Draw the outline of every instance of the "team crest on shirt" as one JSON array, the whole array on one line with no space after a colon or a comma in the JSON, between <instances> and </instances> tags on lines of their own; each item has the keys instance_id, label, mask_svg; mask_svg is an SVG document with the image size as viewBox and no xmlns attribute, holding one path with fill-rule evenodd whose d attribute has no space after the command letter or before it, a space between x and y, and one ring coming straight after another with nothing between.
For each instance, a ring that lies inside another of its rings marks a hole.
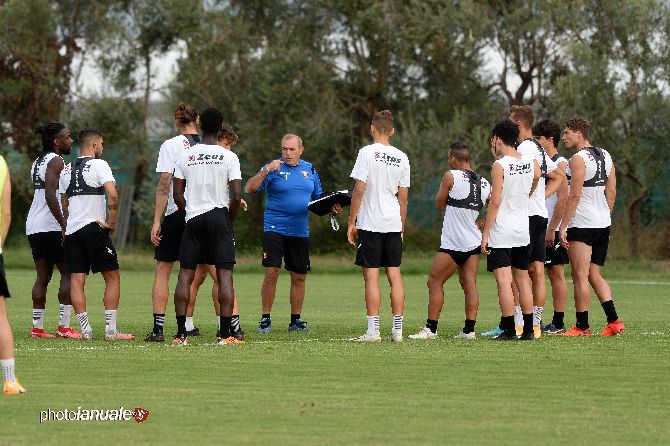
<instances>
[{"instance_id":1,"label":"team crest on shirt","mask_svg":"<svg viewBox=\"0 0 670 446\"><path fill-rule=\"evenodd\" d=\"M380 157L380 153L379 152L375 152L375 159L379 158Z\"/></svg>"},{"instance_id":2,"label":"team crest on shirt","mask_svg":"<svg viewBox=\"0 0 670 446\"><path fill-rule=\"evenodd\" d=\"M302 170L301 173L303 177L307 179L309 178L309 174L308 171Z\"/></svg>"},{"instance_id":3,"label":"team crest on shirt","mask_svg":"<svg viewBox=\"0 0 670 446\"><path fill-rule=\"evenodd\" d=\"M196 159L197 158L193 155L189 155L188 160L191 161L195 161Z\"/></svg>"}]
</instances>

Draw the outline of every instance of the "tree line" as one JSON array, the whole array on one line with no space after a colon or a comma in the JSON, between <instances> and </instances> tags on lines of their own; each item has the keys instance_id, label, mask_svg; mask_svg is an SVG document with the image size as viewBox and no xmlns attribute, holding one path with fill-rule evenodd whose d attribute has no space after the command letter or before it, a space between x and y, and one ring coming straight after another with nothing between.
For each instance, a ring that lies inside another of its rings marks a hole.
<instances>
[{"instance_id":1,"label":"tree line","mask_svg":"<svg viewBox=\"0 0 670 446\"><path fill-rule=\"evenodd\" d=\"M164 121L169 124L173 107L181 101L220 108L242 137L238 150L246 177L278 154L278 141L285 132L300 134L306 143L305 158L315 164L327 189L349 188L349 175L357 150L369 141L369 122L374 112L386 108L395 111L397 128L396 145L407 152L412 163L411 200L434 195L434 181L446 168L446 147L455 140L467 141L474 150L473 166L487 174L492 158L488 149L489 130L515 104L532 104L539 119L550 118L560 122L580 114L593 122L594 143L611 151L619 172L617 222L626 228L630 255L640 255L640 240L646 226L668 227L669 169L663 160L665 136L670 134L670 5L662 0L578 0L566 3L547 0L253 0L133 1L111 0L0 0L0 78L0 143L12 156L13 175L27 177L27 166L40 148L32 129L47 120L61 120L74 129L84 126L100 126L110 147L124 147L119 154L130 171L137 190L136 210L149 216L155 185L149 173L157 154L148 148L151 99L157 92L156 76L166 68L157 62L162 54L178 52L178 68L171 83L160 92L164 105ZM82 61L95 64L103 74L105 94L90 96L80 94ZM250 199L251 233L261 230L262 197ZM31 195L29 184L19 185L19 201L26 202Z\"/></svg>"}]
</instances>

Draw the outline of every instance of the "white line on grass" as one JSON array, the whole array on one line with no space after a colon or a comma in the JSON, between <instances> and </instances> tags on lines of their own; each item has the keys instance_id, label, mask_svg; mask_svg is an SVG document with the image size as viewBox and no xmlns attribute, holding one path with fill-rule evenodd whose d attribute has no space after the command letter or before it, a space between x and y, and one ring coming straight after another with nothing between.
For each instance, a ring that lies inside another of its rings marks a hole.
<instances>
[{"instance_id":1,"label":"white line on grass","mask_svg":"<svg viewBox=\"0 0 670 446\"><path fill-rule=\"evenodd\" d=\"M131 349L143 349L151 347L150 345L134 345L131 343L122 345L96 346L73 346L51 347L32 347L24 348L18 347L14 349L17 351L65 351L88 350ZM353 341L353 338L344 338L322 339L310 338L312 339L278 340L252 341L246 343L251 345L264 344L285 344L311 342L330 342ZM207 347L217 346L216 343L203 343L195 345L192 344L184 347L174 347L164 344L163 347L176 349L180 348Z\"/></svg>"},{"instance_id":2,"label":"white line on grass","mask_svg":"<svg viewBox=\"0 0 670 446\"><path fill-rule=\"evenodd\" d=\"M666 286L670 286L670 282L650 281L626 281L612 280L608 280L606 279L608 283L617 284L621 284L642 285L647 285Z\"/></svg>"}]
</instances>

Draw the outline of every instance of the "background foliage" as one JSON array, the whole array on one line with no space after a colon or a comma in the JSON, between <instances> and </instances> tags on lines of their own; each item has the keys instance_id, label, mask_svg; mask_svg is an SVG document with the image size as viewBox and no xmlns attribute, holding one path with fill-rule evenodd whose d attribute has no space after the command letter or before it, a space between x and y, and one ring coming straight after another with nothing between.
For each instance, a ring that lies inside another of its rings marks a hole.
<instances>
[{"instance_id":1,"label":"background foliage","mask_svg":"<svg viewBox=\"0 0 670 446\"><path fill-rule=\"evenodd\" d=\"M407 152L412 163L409 248L434 249L440 217L431 201L446 165L445 150L453 140L466 140L474 149L474 167L487 175L492 159L486 143L491 126L514 104L531 103L538 118L561 121L580 113L594 123L594 143L612 152L619 175L615 231L626 236L624 250L629 255L667 256L670 185L667 163L659 162L666 153L664 139L670 132L670 5L662 0L503 1L371 0L135 1L101 0L84 1L10 0L0 2L0 54L0 145L9 158L15 184L15 216L21 222L31 198L27 167L40 148L32 129L48 120L62 120L75 131L85 126L97 126L106 134L107 156L126 172L124 180L136 185L137 243L146 244L153 199L155 149L160 140L171 135L171 111L179 101L220 108L242 136L237 148L247 177L278 153L280 137L289 132L302 135L306 146L304 157L315 164L327 189L349 188L348 175L358 149L369 141L369 121L374 112L387 107L396 113L396 145ZM251 196L249 213L237 225L242 248L255 249L262 226L262 196ZM342 234L331 232L327 221L312 221L321 251L343 249ZM93 64L102 74L104 89L96 94L82 93L82 62ZM177 54L177 67L168 86L158 90L157 75L171 69L158 63L165 53Z\"/></svg>"}]
</instances>

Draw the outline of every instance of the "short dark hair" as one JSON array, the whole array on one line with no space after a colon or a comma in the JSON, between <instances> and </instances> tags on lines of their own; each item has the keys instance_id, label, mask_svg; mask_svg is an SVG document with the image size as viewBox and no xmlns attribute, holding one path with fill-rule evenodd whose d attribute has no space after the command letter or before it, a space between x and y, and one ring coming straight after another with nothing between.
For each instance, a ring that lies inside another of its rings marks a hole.
<instances>
[{"instance_id":1,"label":"short dark hair","mask_svg":"<svg viewBox=\"0 0 670 446\"><path fill-rule=\"evenodd\" d=\"M573 131L579 131L585 139L588 139L591 127L590 122L586 119L580 116L570 119L565 122L565 127Z\"/></svg>"},{"instance_id":2,"label":"short dark hair","mask_svg":"<svg viewBox=\"0 0 670 446\"><path fill-rule=\"evenodd\" d=\"M533 126L532 132L534 136L542 136L546 138L552 139L554 146L558 147L561 135L561 129L558 123L551 120L542 120Z\"/></svg>"},{"instance_id":3,"label":"short dark hair","mask_svg":"<svg viewBox=\"0 0 670 446\"><path fill-rule=\"evenodd\" d=\"M202 130L204 135L213 135L217 137L217 140L222 127L223 121L223 117L222 113L218 110L214 108L208 108L204 110L200 116L200 126Z\"/></svg>"},{"instance_id":4,"label":"short dark hair","mask_svg":"<svg viewBox=\"0 0 670 446\"><path fill-rule=\"evenodd\" d=\"M195 106L181 102L177 108L174 113L174 119L181 125L186 125L195 122L197 118L197 112Z\"/></svg>"},{"instance_id":5,"label":"short dark hair","mask_svg":"<svg viewBox=\"0 0 670 446\"><path fill-rule=\"evenodd\" d=\"M81 148L88 146L93 139L99 138L103 139L103 134L96 129L90 128L86 128L88 129L81 130L78 135L78 140Z\"/></svg>"},{"instance_id":6,"label":"short dark hair","mask_svg":"<svg viewBox=\"0 0 670 446\"><path fill-rule=\"evenodd\" d=\"M230 141L232 145L239 141L239 137L235 130L234 130L233 126L227 123L223 123L219 135L219 141L224 140L224 139Z\"/></svg>"},{"instance_id":7,"label":"short dark hair","mask_svg":"<svg viewBox=\"0 0 670 446\"><path fill-rule=\"evenodd\" d=\"M372 120L372 124L381 134L388 135L394 127L394 121L393 116L391 111L387 110L382 110L374 114Z\"/></svg>"},{"instance_id":8,"label":"short dark hair","mask_svg":"<svg viewBox=\"0 0 670 446\"><path fill-rule=\"evenodd\" d=\"M533 108L529 105L513 105L510 110L510 114L514 119L515 121L519 121L523 122L526 127L531 128L534 122L534 117Z\"/></svg>"},{"instance_id":9,"label":"short dark hair","mask_svg":"<svg viewBox=\"0 0 670 446\"><path fill-rule=\"evenodd\" d=\"M66 127L61 123L57 122L53 122L41 127L37 128L35 131L36 134L41 135L41 139L42 147L44 153L51 152L55 150L54 144L54 140L60 131Z\"/></svg>"},{"instance_id":10,"label":"short dark hair","mask_svg":"<svg viewBox=\"0 0 670 446\"><path fill-rule=\"evenodd\" d=\"M516 143L519 133L519 128L517 124L508 119L506 119L496 124L492 131L492 136L497 137L503 141L506 145L514 147Z\"/></svg>"},{"instance_id":11,"label":"short dark hair","mask_svg":"<svg viewBox=\"0 0 670 446\"><path fill-rule=\"evenodd\" d=\"M466 143L460 142L453 142L449 147L449 155L454 156L458 160L464 162L469 162L470 158L470 149Z\"/></svg>"}]
</instances>

